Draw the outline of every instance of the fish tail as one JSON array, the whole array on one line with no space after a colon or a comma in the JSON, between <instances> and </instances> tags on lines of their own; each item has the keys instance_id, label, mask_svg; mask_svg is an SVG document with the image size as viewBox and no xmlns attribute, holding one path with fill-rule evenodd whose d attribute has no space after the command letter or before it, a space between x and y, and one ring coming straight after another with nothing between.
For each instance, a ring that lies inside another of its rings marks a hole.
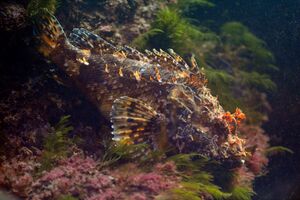
<instances>
[{"instance_id":1,"label":"fish tail","mask_svg":"<svg viewBox=\"0 0 300 200\"><path fill-rule=\"evenodd\" d=\"M35 32L37 35L41 43L39 49L41 53L43 53L46 57L54 49L59 46L60 43L66 39L66 36L64 31L62 27L55 16L50 13L47 9L41 9L39 12L34 18L33 22L35 27Z\"/></svg>"}]
</instances>

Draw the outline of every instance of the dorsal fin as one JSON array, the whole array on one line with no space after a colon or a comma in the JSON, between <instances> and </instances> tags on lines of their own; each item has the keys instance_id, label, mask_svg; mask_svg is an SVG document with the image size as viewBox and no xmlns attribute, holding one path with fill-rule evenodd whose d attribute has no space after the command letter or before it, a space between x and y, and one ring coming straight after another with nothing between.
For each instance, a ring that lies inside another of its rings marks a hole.
<instances>
[{"instance_id":1,"label":"dorsal fin","mask_svg":"<svg viewBox=\"0 0 300 200\"><path fill-rule=\"evenodd\" d=\"M179 55L172 49L168 49L169 54L172 56L174 60L182 66L183 66L184 69L189 70L189 66L188 65L183 58Z\"/></svg>"},{"instance_id":2,"label":"dorsal fin","mask_svg":"<svg viewBox=\"0 0 300 200\"><path fill-rule=\"evenodd\" d=\"M162 123L162 119L161 115L156 112L153 108L141 101L130 97L126 96L119 98L114 101L111 113L111 119L113 131L112 133L114 136L113 140L128 144L135 144L144 142L153 145L155 138L160 132L160 124Z\"/></svg>"},{"instance_id":3,"label":"dorsal fin","mask_svg":"<svg viewBox=\"0 0 300 200\"><path fill-rule=\"evenodd\" d=\"M188 53L185 57L185 61L186 60L189 67L189 71L190 71L195 74L196 74L200 73L200 69L196 60L195 55L196 54L191 53L189 55Z\"/></svg>"},{"instance_id":4,"label":"dorsal fin","mask_svg":"<svg viewBox=\"0 0 300 200\"><path fill-rule=\"evenodd\" d=\"M119 57L129 58L135 60L141 61L148 62L147 57L139 51L129 46L117 46L107 41L98 35L91 32L83 28L74 28L71 33L69 37L71 43L75 46L81 49L87 49L91 50L92 53L101 54L99 55L106 54L112 54Z\"/></svg>"},{"instance_id":5,"label":"dorsal fin","mask_svg":"<svg viewBox=\"0 0 300 200\"><path fill-rule=\"evenodd\" d=\"M170 73L163 73L166 78L162 78L164 83L165 82L184 84L198 91L204 85L207 83L205 76L200 70L195 58L194 54L189 55L188 63L180 56L171 49L168 49L169 54L162 50L158 51L155 49L152 51L146 51L152 62L160 65L162 70L160 71L164 71L163 68L166 68Z\"/></svg>"},{"instance_id":6,"label":"dorsal fin","mask_svg":"<svg viewBox=\"0 0 300 200\"><path fill-rule=\"evenodd\" d=\"M168 51L172 53L172 55L166 52L161 49L159 51L155 49L153 49L153 51L146 50L145 52L146 52L150 60L150 62L158 67L160 73L163 74L162 78L162 82L166 82L176 84L184 84L188 82L192 74L192 72L186 62L177 54L172 50Z\"/></svg>"},{"instance_id":7,"label":"dorsal fin","mask_svg":"<svg viewBox=\"0 0 300 200\"><path fill-rule=\"evenodd\" d=\"M147 56L146 56L142 53L136 49L126 45L121 49L126 52L127 58L128 58L140 61L149 62L149 60Z\"/></svg>"},{"instance_id":8,"label":"dorsal fin","mask_svg":"<svg viewBox=\"0 0 300 200\"><path fill-rule=\"evenodd\" d=\"M145 50L147 56L135 49L131 47L127 46L121 47L117 47L108 42L96 34L92 33L85 29L81 28L74 28L70 36L70 42L75 46L81 49L89 49L93 53L102 55L103 54L111 54L119 58L127 58L131 59L135 61L142 61L146 66L137 66L135 62L131 65L120 67L115 73L119 74L119 76L124 78L135 79L138 81L145 80L154 81L162 83L175 84L185 84L192 81L194 86L197 79L198 81L197 75L193 75L193 79L191 81L191 72L194 71L194 68L198 69L195 62L190 62L193 63L192 67L189 67L185 61L177 54L171 49L169 49L169 54L161 49L158 51L155 49L152 51ZM106 64L104 70L107 74L110 72L108 64ZM152 67L148 67L149 64L152 64Z\"/></svg>"},{"instance_id":9,"label":"dorsal fin","mask_svg":"<svg viewBox=\"0 0 300 200\"><path fill-rule=\"evenodd\" d=\"M101 55L104 54L112 54L117 51L118 51L118 48L98 35L91 32L83 28L74 28L70 34L69 37L70 42L75 46L81 49L87 49L91 50L92 53L96 53Z\"/></svg>"},{"instance_id":10,"label":"dorsal fin","mask_svg":"<svg viewBox=\"0 0 300 200\"><path fill-rule=\"evenodd\" d=\"M162 66L171 71L178 70L186 70L184 66L183 66L179 63L169 54L161 49L159 51L155 49L151 50L153 51L145 50L145 52L149 59L150 63L155 64L161 65Z\"/></svg>"}]
</instances>

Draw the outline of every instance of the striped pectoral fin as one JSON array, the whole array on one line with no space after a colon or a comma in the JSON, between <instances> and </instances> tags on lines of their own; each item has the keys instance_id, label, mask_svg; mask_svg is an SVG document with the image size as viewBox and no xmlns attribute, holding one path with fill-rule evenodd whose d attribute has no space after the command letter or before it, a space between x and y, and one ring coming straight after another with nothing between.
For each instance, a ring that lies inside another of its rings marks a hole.
<instances>
[{"instance_id":1,"label":"striped pectoral fin","mask_svg":"<svg viewBox=\"0 0 300 200\"><path fill-rule=\"evenodd\" d=\"M147 143L156 147L157 144L154 144L158 134L160 134L160 126L163 121L161 115L156 112L153 108L149 106L145 103L139 100L125 96L115 100L113 104L111 115L111 120L113 129L113 133L114 137L113 140L128 144Z\"/></svg>"}]
</instances>

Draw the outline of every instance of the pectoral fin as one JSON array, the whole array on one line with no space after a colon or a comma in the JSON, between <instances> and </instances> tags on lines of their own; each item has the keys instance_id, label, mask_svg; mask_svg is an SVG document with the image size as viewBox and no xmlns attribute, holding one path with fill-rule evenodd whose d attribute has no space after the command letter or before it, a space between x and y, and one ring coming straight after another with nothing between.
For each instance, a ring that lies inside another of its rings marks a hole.
<instances>
[{"instance_id":1,"label":"pectoral fin","mask_svg":"<svg viewBox=\"0 0 300 200\"><path fill-rule=\"evenodd\" d=\"M164 121L161 114L157 113L154 109L145 103L139 100L125 96L115 100L113 104L111 115L111 119L113 130L112 134L114 135L113 140L118 141L129 144L146 143L153 145L161 131L161 126Z\"/></svg>"}]
</instances>

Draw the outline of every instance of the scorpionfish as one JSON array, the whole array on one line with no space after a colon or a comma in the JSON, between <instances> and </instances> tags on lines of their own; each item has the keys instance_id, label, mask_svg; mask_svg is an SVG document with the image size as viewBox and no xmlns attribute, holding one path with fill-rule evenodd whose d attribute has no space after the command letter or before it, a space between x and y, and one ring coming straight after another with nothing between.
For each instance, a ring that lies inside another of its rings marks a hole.
<instances>
[{"instance_id":1,"label":"scorpionfish","mask_svg":"<svg viewBox=\"0 0 300 200\"><path fill-rule=\"evenodd\" d=\"M151 51L147 50L143 53L129 46L118 46L83 28L76 28L67 36L57 19L45 9L35 22L40 43L39 50L42 54L64 71L76 86L97 108L101 114L111 122L113 140L121 143L130 144L146 143L154 149L165 149L170 148L179 153L195 153L216 159L228 159L237 158L241 160L246 154L244 147L245 141L238 137L237 125L244 116L239 109L236 114L230 114L221 107L216 97L213 96L207 86L207 81L203 72L198 66L194 57L186 61L171 49L167 51L154 49Z\"/></svg>"}]
</instances>

